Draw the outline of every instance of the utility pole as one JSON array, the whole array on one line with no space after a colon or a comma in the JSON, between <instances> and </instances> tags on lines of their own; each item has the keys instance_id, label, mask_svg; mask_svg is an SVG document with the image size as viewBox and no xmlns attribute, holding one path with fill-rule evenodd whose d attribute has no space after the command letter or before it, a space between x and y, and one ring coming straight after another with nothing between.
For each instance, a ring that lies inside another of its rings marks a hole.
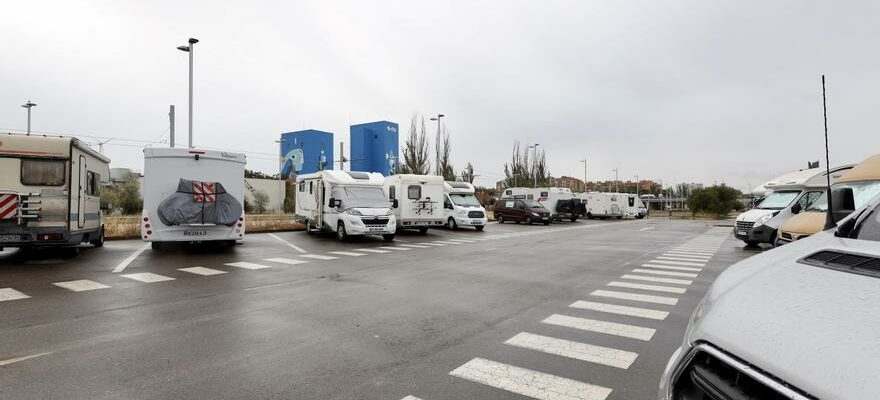
<instances>
[{"instance_id":1,"label":"utility pole","mask_svg":"<svg viewBox=\"0 0 880 400\"><path fill-rule=\"evenodd\" d=\"M169 117L169 121L170 125L169 129L170 133L170 147L173 148L175 147L175 106L170 104Z\"/></svg>"},{"instance_id":2,"label":"utility pole","mask_svg":"<svg viewBox=\"0 0 880 400\"><path fill-rule=\"evenodd\" d=\"M437 114L437 116L429 119L432 121L437 121L437 132L435 140L436 144L435 149L435 174L442 176L442 171L440 171L440 163L441 129L441 118L446 116L443 114Z\"/></svg>"},{"instance_id":3,"label":"utility pole","mask_svg":"<svg viewBox=\"0 0 880 400\"><path fill-rule=\"evenodd\" d=\"M194 45L200 41L194 38L189 38L188 40L189 46L180 46L176 49L189 53L189 103L188 124L189 144L189 148L193 148L193 67Z\"/></svg>"},{"instance_id":4,"label":"utility pole","mask_svg":"<svg viewBox=\"0 0 880 400\"><path fill-rule=\"evenodd\" d=\"M32 102L29 100L25 104L20 107L22 107L27 109L27 135L31 135L31 108L35 106L37 106L37 104Z\"/></svg>"},{"instance_id":5,"label":"utility pole","mask_svg":"<svg viewBox=\"0 0 880 400\"><path fill-rule=\"evenodd\" d=\"M344 156L344 143L340 141L339 148L340 160L339 158L340 166L340 171L344 171L344 165L346 160Z\"/></svg>"},{"instance_id":6,"label":"utility pole","mask_svg":"<svg viewBox=\"0 0 880 400\"><path fill-rule=\"evenodd\" d=\"M582 162L584 165L584 188L583 192L587 193L587 159L585 155L585 158L579 161Z\"/></svg>"},{"instance_id":7,"label":"utility pole","mask_svg":"<svg viewBox=\"0 0 880 400\"><path fill-rule=\"evenodd\" d=\"M618 174L619 170L620 169L616 168L612 170L615 174L615 192L619 192L619 188L618 183L619 185L619 179Z\"/></svg>"},{"instance_id":8,"label":"utility pole","mask_svg":"<svg viewBox=\"0 0 880 400\"><path fill-rule=\"evenodd\" d=\"M638 174L635 175L636 183L636 197L639 197L639 189L640 183Z\"/></svg>"}]
</instances>

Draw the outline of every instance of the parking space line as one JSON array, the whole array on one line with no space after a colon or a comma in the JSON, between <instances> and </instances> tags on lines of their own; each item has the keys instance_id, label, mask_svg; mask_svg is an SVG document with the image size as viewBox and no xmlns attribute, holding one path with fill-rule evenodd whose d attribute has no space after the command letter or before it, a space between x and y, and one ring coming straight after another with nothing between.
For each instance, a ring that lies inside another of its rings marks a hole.
<instances>
[{"instance_id":1,"label":"parking space line","mask_svg":"<svg viewBox=\"0 0 880 400\"><path fill-rule=\"evenodd\" d=\"M420 398L415 396L409 395L400 400L424 400Z\"/></svg>"},{"instance_id":2,"label":"parking space line","mask_svg":"<svg viewBox=\"0 0 880 400\"><path fill-rule=\"evenodd\" d=\"M616 287L645 290L670 293L682 294L686 292L685 288L665 286L658 285L644 284L625 282L614 281L607 284L607 286Z\"/></svg>"},{"instance_id":3,"label":"parking space line","mask_svg":"<svg viewBox=\"0 0 880 400\"><path fill-rule=\"evenodd\" d=\"M672 271L656 270L651 270L641 269L635 268L632 272L647 274L658 275L670 276L692 278L696 278L699 274L692 273L676 272Z\"/></svg>"},{"instance_id":4,"label":"parking space line","mask_svg":"<svg viewBox=\"0 0 880 400\"><path fill-rule=\"evenodd\" d=\"M456 239L447 239L445 240L451 241L467 243L472 243L476 242L474 240Z\"/></svg>"},{"instance_id":5,"label":"parking space line","mask_svg":"<svg viewBox=\"0 0 880 400\"><path fill-rule=\"evenodd\" d=\"M268 233L268 237L269 236L296 250L300 252L301 253L305 253L307 252L303 249L291 243L276 235L272 233Z\"/></svg>"},{"instance_id":6,"label":"parking space line","mask_svg":"<svg viewBox=\"0 0 880 400\"><path fill-rule=\"evenodd\" d=\"M181 271L199 275L206 276L210 276L224 274L228 272L220 270L210 268L200 267L198 266L196 267L179 268L178 270Z\"/></svg>"},{"instance_id":7,"label":"parking space line","mask_svg":"<svg viewBox=\"0 0 880 400\"><path fill-rule=\"evenodd\" d=\"M392 251L376 249L366 248L357 249L357 250L367 252L380 254L385 253L389 253Z\"/></svg>"},{"instance_id":8,"label":"parking space line","mask_svg":"<svg viewBox=\"0 0 880 400\"><path fill-rule=\"evenodd\" d=\"M662 265L646 263L641 265L641 267L660 269L673 270L683 271L698 272L702 271L702 268L690 267L683 267L667 265ZM650 262L656 262L655 260Z\"/></svg>"},{"instance_id":9,"label":"parking space line","mask_svg":"<svg viewBox=\"0 0 880 400\"><path fill-rule=\"evenodd\" d=\"M301 264L308 263L308 261L294 259L284 258L271 258L267 259L263 259L266 261L285 264L290 265L297 265Z\"/></svg>"},{"instance_id":10,"label":"parking space line","mask_svg":"<svg viewBox=\"0 0 880 400\"><path fill-rule=\"evenodd\" d=\"M717 248L706 248L684 247L677 247L673 249L675 250L689 252L697 253L712 254L717 251Z\"/></svg>"},{"instance_id":11,"label":"parking space line","mask_svg":"<svg viewBox=\"0 0 880 400\"><path fill-rule=\"evenodd\" d=\"M669 314L669 312L658 310L602 303L583 301L579 300L569 305L570 308L574 308L614 314L658 320L664 320Z\"/></svg>"},{"instance_id":12,"label":"parking space line","mask_svg":"<svg viewBox=\"0 0 880 400\"><path fill-rule=\"evenodd\" d=\"M679 300L676 298L663 296L647 295L627 292L623 292L602 290L595 290L589 295L594 296L613 298L619 299L669 305L676 305Z\"/></svg>"},{"instance_id":13,"label":"parking space line","mask_svg":"<svg viewBox=\"0 0 880 400\"><path fill-rule=\"evenodd\" d=\"M689 262L676 261L672 261L660 260L656 259L651 261L651 262L655 263L673 265L685 266L698 267L703 267L707 264L703 263Z\"/></svg>"},{"instance_id":14,"label":"parking space line","mask_svg":"<svg viewBox=\"0 0 880 400\"><path fill-rule=\"evenodd\" d=\"M594 332L646 341L650 341L656 331L655 329L631 325L569 316L557 314L554 314L542 321L542 323L572 328L587 331Z\"/></svg>"},{"instance_id":15,"label":"parking space line","mask_svg":"<svg viewBox=\"0 0 880 400\"><path fill-rule=\"evenodd\" d=\"M655 227L646 227L639 229L639 231L647 231L655 229Z\"/></svg>"},{"instance_id":16,"label":"parking space line","mask_svg":"<svg viewBox=\"0 0 880 400\"><path fill-rule=\"evenodd\" d=\"M709 260L707 259L699 259L689 258L674 256L668 256L662 255L664 256L657 256L655 260L679 261L690 262L700 262L705 263Z\"/></svg>"},{"instance_id":17,"label":"parking space line","mask_svg":"<svg viewBox=\"0 0 880 400\"><path fill-rule=\"evenodd\" d=\"M227 263L223 265L225 265L233 267L251 270L255 270L271 268L271 266L247 262L236 262L232 263Z\"/></svg>"},{"instance_id":18,"label":"parking space line","mask_svg":"<svg viewBox=\"0 0 880 400\"><path fill-rule=\"evenodd\" d=\"M311 259L322 260L332 260L337 259L340 257L322 255L316 254L300 254L302 255L298 255L298 257L311 258Z\"/></svg>"},{"instance_id":19,"label":"parking space line","mask_svg":"<svg viewBox=\"0 0 880 400\"><path fill-rule=\"evenodd\" d=\"M147 272L143 273L137 273L120 275L123 277L145 283L151 283L167 281L175 280L175 278L170 277L152 273Z\"/></svg>"},{"instance_id":20,"label":"parking space line","mask_svg":"<svg viewBox=\"0 0 880 400\"><path fill-rule=\"evenodd\" d=\"M353 252L345 251L330 251L329 254L334 254L339 255L356 257L360 256L364 256L367 254Z\"/></svg>"},{"instance_id":21,"label":"parking space line","mask_svg":"<svg viewBox=\"0 0 880 400\"><path fill-rule=\"evenodd\" d=\"M395 246L382 246L379 248L383 249L400 251L404 251L411 250L411 248Z\"/></svg>"},{"instance_id":22,"label":"parking space line","mask_svg":"<svg viewBox=\"0 0 880 400\"><path fill-rule=\"evenodd\" d=\"M426 242L417 243L420 245L433 246L445 246L445 244L434 243Z\"/></svg>"},{"instance_id":23,"label":"parking space line","mask_svg":"<svg viewBox=\"0 0 880 400\"><path fill-rule=\"evenodd\" d=\"M30 296L11 288L0 288L0 302L4 301L8 301L24 299L30 298Z\"/></svg>"},{"instance_id":24,"label":"parking space line","mask_svg":"<svg viewBox=\"0 0 880 400\"><path fill-rule=\"evenodd\" d=\"M522 332L503 343L510 345L588 362L627 370L637 357L637 353L617 349L539 335L526 332Z\"/></svg>"},{"instance_id":25,"label":"parking space line","mask_svg":"<svg viewBox=\"0 0 880 400\"><path fill-rule=\"evenodd\" d=\"M13 364L19 362L39 357L47 355L52 354L52 352L45 352L41 353L35 354L25 356L17 357L4 360L0 360L0 366L5 366Z\"/></svg>"},{"instance_id":26,"label":"parking space line","mask_svg":"<svg viewBox=\"0 0 880 400\"><path fill-rule=\"evenodd\" d=\"M111 286L103 284L93 281L83 279L85 280L78 280L61 282L57 282L53 283L53 285L69 290L76 292L96 290L110 288Z\"/></svg>"},{"instance_id":27,"label":"parking space line","mask_svg":"<svg viewBox=\"0 0 880 400\"><path fill-rule=\"evenodd\" d=\"M620 277L623 279L637 280L661 283L679 284L686 285L690 285L694 282L691 280L677 279L646 276L625 274Z\"/></svg>"},{"instance_id":28,"label":"parking space line","mask_svg":"<svg viewBox=\"0 0 880 400\"><path fill-rule=\"evenodd\" d=\"M415 244L399 244L398 246L413 248L429 248L430 246L421 245Z\"/></svg>"},{"instance_id":29,"label":"parking space line","mask_svg":"<svg viewBox=\"0 0 880 400\"><path fill-rule=\"evenodd\" d=\"M463 365L450 372L450 375L521 395L541 400L604 400L612 393L612 389L540 372L480 358L474 358Z\"/></svg>"},{"instance_id":30,"label":"parking space line","mask_svg":"<svg viewBox=\"0 0 880 400\"><path fill-rule=\"evenodd\" d=\"M145 243L143 246L134 252L121 262L112 270L112 273L116 273L124 271L126 267L138 257L138 256L151 247L151 243Z\"/></svg>"},{"instance_id":31,"label":"parking space line","mask_svg":"<svg viewBox=\"0 0 880 400\"><path fill-rule=\"evenodd\" d=\"M433 243L443 244L448 245L455 245L462 244L458 242L446 241L434 241Z\"/></svg>"},{"instance_id":32,"label":"parking space line","mask_svg":"<svg viewBox=\"0 0 880 400\"><path fill-rule=\"evenodd\" d=\"M667 252L662 255L664 256L699 260L707 261L712 258L712 256L706 255L699 255L687 253Z\"/></svg>"}]
</instances>

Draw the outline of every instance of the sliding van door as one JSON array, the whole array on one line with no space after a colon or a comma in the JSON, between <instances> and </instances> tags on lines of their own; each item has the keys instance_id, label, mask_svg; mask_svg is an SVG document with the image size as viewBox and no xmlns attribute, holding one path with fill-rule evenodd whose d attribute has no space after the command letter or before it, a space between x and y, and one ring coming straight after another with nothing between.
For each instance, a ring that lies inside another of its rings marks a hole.
<instances>
[{"instance_id":1,"label":"sliding van door","mask_svg":"<svg viewBox=\"0 0 880 400\"><path fill-rule=\"evenodd\" d=\"M87 201L86 197L87 173L86 156L80 155L78 166L79 167L78 180L78 196L77 201L78 207L78 228L82 229L85 225L87 207L86 206Z\"/></svg>"}]
</instances>

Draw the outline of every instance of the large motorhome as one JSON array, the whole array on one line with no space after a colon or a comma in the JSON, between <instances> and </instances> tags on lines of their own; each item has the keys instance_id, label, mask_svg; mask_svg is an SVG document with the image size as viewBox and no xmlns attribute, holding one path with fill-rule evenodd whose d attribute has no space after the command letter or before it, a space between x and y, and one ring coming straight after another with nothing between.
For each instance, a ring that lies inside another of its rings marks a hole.
<instances>
[{"instance_id":1,"label":"large motorhome","mask_svg":"<svg viewBox=\"0 0 880 400\"><path fill-rule=\"evenodd\" d=\"M246 158L244 154L227 152L193 149L161 148L146 148L144 152L144 198L141 225L141 236L144 241L151 242L153 249L159 249L167 242L221 242L232 246L243 239L245 231L244 198L244 173Z\"/></svg>"},{"instance_id":2,"label":"large motorhome","mask_svg":"<svg viewBox=\"0 0 880 400\"><path fill-rule=\"evenodd\" d=\"M104 234L100 205L101 187L109 182L109 159L95 151L75 138L37 135L0 134L0 247L66 246L90 243L98 247L103 246Z\"/></svg>"},{"instance_id":3,"label":"large motorhome","mask_svg":"<svg viewBox=\"0 0 880 400\"><path fill-rule=\"evenodd\" d=\"M456 229L461 226L472 226L478 231L482 231L488 222L485 209L475 195L475 188L472 183L464 182L450 182L448 181L444 183L445 196L444 203L444 218L448 229Z\"/></svg>"},{"instance_id":4,"label":"large motorhome","mask_svg":"<svg viewBox=\"0 0 880 400\"><path fill-rule=\"evenodd\" d=\"M537 201L539 203L551 213L551 220L559 221L566 219L575 222L583 213L582 203L581 199L575 197L569 188L552 187L540 188L536 188L515 187L505 189L502 198L528 199Z\"/></svg>"},{"instance_id":5,"label":"large motorhome","mask_svg":"<svg viewBox=\"0 0 880 400\"><path fill-rule=\"evenodd\" d=\"M393 208L398 202L388 200L383 190L384 177L378 173L335 171L337 170L326 170L298 176L296 181L295 198L295 207L296 219L307 225L307 233L320 232L335 232L338 240L345 241L349 236L366 235L381 235L387 242L394 239L397 226Z\"/></svg>"},{"instance_id":6,"label":"large motorhome","mask_svg":"<svg viewBox=\"0 0 880 400\"><path fill-rule=\"evenodd\" d=\"M793 216L792 207L797 204L801 210L809 208L826 190L827 186L826 170L819 168L812 168L789 173L776 178L762 185L767 189L766 197L754 208L740 214L736 219L734 230L734 236L751 246L761 243L774 243L777 236L777 230L779 226ZM830 180L833 185L844 173L854 166L846 165L830 169Z\"/></svg>"},{"instance_id":7,"label":"large motorhome","mask_svg":"<svg viewBox=\"0 0 880 400\"><path fill-rule=\"evenodd\" d=\"M625 215L628 202L626 194L600 192L588 192L580 195L585 204L587 218L592 219L597 218L602 219L613 218L622 219Z\"/></svg>"},{"instance_id":8,"label":"large motorhome","mask_svg":"<svg viewBox=\"0 0 880 400\"><path fill-rule=\"evenodd\" d=\"M647 208L640 198L637 195L629 193L616 193L624 199L623 207L625 217L632 217L636 219L641 219L647 217Z\"/></svg>"},{"instance_id":9,"label":"large motorhome","mask_svg":"<svg viewBox=\"0 0 880 400\"><path fill-rule=\"evenodd\" d=\"M385 192L389 199L398 201L398 207L394 209L398 230L405 229L416 229L425 234L429 228L443 227L444 223L444 211L442 206L444 197L444 181L441 176L429 175L399 174L386 177L383 185Z\"/></svg>"}]
</instances>

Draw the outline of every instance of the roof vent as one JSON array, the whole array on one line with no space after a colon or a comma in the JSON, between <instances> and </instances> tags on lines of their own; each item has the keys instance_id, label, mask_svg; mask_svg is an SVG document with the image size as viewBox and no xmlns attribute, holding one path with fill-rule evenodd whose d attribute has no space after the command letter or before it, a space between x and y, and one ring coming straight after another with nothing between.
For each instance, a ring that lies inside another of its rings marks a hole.
<instances>
[{"instance_id":1,"label":"roof vent","mask_svg":"<svg viewBox=\"0 0 880 400\"><path fill-rule=\"evenodd\" d=\"M873 256L828 250L824 250L812 254L798 261L810 265L852 273L880 278L880 258Z\"/></svg>"},{"instance_id":2,"label":"roof vent","mask_svg":"<svg viewBox=\"0 0 880 400\"><path fill-rule=\"evenodd\" d=\"M369 173L357 171L348 171L350 172L346 172L354 179L363 180L369 180L370 175L369 174Z\"/></svg>"}]
</instances>

